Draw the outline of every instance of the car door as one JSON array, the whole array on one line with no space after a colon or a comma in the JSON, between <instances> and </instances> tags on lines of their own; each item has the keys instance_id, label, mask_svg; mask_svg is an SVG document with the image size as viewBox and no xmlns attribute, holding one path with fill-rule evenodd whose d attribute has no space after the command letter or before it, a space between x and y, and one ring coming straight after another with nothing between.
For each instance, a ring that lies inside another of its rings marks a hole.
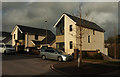
<instances>
[{"instance_id":1,"label":"car door","mask_svg":"<svg viewBox=\"0 0 120 77\"><path fill-rule=\"evenodd\" d=\"M50 54L51 58L52 59L57 60L58 54L55 50L51 50L51 56Z\"/></svg>"},{"instance_id":2,"label":"car door","mask_svg":"<svg viewBox=\"0 0 120 77\"><path fill-rule=\"evenodd\" d=\"M45 49L47 50L45 50L45 55L47 59L51 59L51 56L50 58L51 54L50 50Z\"/></svg>"}]
</instances>

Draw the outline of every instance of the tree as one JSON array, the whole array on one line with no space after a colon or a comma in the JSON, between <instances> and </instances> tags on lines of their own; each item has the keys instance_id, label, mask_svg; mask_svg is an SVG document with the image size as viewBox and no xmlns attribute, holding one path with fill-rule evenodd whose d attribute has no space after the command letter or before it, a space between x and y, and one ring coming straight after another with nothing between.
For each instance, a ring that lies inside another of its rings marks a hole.
<instances>
[{"instance_id":1,"label":"tree","mask_svg":"<svg viewBox=\"0 0 120 77\"><path fill-rule=\"evenodd\" d=\"M77 39L77 45L75 46L78 46L74 48L79 48L79 52L80 51L78 55L78 69L82 63L82 40L84 32L84 28L82 26L83 23L82 22L81 10L82 12L81 7L80 5L79 7L79 11L78 12L80 20L80 26L77 26L76 31L75 29L76 35L71 34L71 35L76 37ZM87 14L86 13L86 15L87 15Z\"/></svg>"},{"instance_id":2,"label":"tree","mask_svg":"<svg viewBox=\"0 0 120 77\"><path fill-rule=\"evenodd\" d=\"M81 22L81 6L80 8L80 24L79 28L80 32L79 30L80 43L80 50L79 54L80 56L78 58L78 68L79 66L82 62L82 34L83 36L82 30L83 30ZM79 62L79 60L80 60L80 61Z\"/></svg>"},{"instance_id":3,"label":"tree","mask_svg":"<svg viewBox=\"0 0 120 77\"><path fill-rule=\"evenodd\" d=\"M79 5L79 11L78 11L78 14L80 19L80 26L78 26L79 28L77 28L76 33L78 33L76 34L76 38L78 38L78 42L79 42L78 46L79 46L79 50L81 51L79 52L79 56L78 56L78 69L81 65L82 64L82 47L83 47L83 38L86 37L84 36L85 32L84 32L85 31L85 28L83 28L83 25L87 24L82 20L82 9L81 9L81 4ZM85 13L85 18L87 18L87 20L89 15L90 15L90 11L88 10L88 12L87 13ZM94 18L90 19L93 20ZM83 22L82 22L83 21ZM78 35L77 35L78 34Z\"/></svg>"},{"instance_id":4,"label":"tree","mask_svg":"<svg viewBox=\"0 0 120 77\"><path fill-rule=\"evenodd\" d=\"M78 62L78 68L81 66L82 62L82 51L83 43L83 39L85 36L84 37L85 31L84 33L85 29L85 28L82 26L86 24L82 18L82 12L81 5L79 5L79 10L77 12L78 15L76 16L79 16L79 20L80 18L79 22L80 26L77 26L76 30L74 30L76 33L76 35L71 34L71 35L76 37L77 41L77 45L75 46L78 46L73 48L78 48L80 52L79 51ZM87 20L90 13L89 9L88 12L84 15L86 15L85 18L87 18ZM93 19L94 18L90 19L93 20Z\"/></svg>"}]
</instances>

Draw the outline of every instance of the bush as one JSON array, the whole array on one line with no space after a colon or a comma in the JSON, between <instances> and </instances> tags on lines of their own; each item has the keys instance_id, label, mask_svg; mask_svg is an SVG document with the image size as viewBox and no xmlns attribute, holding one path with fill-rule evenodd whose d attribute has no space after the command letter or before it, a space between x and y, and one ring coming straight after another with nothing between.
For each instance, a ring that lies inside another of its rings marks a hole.
<instances>
[{"instance_id":1,"label":"bush","mask_svg":"<svg viewBox=\"0 0 120 77\"><path fill-rule=\"evenodd\" d=\"M98 59L103 60L103 57L101 53L98 53L94 55L93 56L94 59Z\"/></svg>"},{"instance_id":2,"label":"bush","mask_svg":"<svg viewBox=\"0 0 120 77\"><path fill-rule=\"evenodd\" d=\"M101 53L93 54L95 55L91 56L86 52L83 52L82 54L82 58L87 59L96 59L103 60L103 57Z\"/></svg>"},{"instance_id":3,"label":"bush","mask_svg":"<svg viewBox=\"0 0 120 77\"><path fill-rule=\"evenodd\" d=\"M82 58L86 58L85 59L91 56L86 52L82 52Z\"/></svg>"}]
</instances>

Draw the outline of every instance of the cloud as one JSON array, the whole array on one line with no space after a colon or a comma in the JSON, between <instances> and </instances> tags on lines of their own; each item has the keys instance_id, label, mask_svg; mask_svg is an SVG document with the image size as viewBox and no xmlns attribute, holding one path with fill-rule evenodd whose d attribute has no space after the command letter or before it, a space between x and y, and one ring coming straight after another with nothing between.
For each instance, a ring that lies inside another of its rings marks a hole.
<instances>
[{"instance_id":1,"label":"cloud","mask_svg":"<svg viewBox=\"0 0 120 77\"><path fill-rule=\"evenodd\" d=\"M2 3L0 1L0 31L2 31Z\"/></svg>"},{"instance_id":2,"label":"cloud","mask_svg":"<svg viewBox=\"0 0 120 77\"><path fill-rule=\"evenodd\" d=\"M105 39L106 39L111 36L114 36L116 34L115 29L117 32L118 28L117 30L118 26L118 3L116 2L98 2L100 3L94 2L86 2L88 3L83 3L82 10L83 10L82 13L83 19L85 17L86 13L90 14L87 16L89 17L84 19L86 19L96 23L97 24L101 27L106 31L105 34Z\"/></svg>"},{"instance_id":3,"label":"cloud","mask_svg":"<svg viewBox=\"0 0 120 77\"><path fill-rule=\"evenodd\" d=\"M46 28L47 25L47 29L49 29L53 31L54 34L55 32L55 28L54 30L53 26L64 12L69 13L73 15L76 15L76 11L78 10L79 6L80 3L76 2L43 2L10 2L3 2L2 6L3 18L3 30L6 31L12 31L13 27L14 29L15 24L19 24L26 25L33 27L40 28ZM85 2L81 3L82 11L82 17L84 18L85 16L88 11L89 17L84 19L86 19L92 21L96 23L106 30L105 37L106 39L109 36L114 35L113 30L113 26L116 25L117 25L117 19L118 15L117 8L118 10L117 3L107 2L103 3L103 2L96 3L98 2L94 2L88 3L90 2L84 3ZM49 22L45 23L46 19ZM111 31L113 34L110 35Z\"/></svg>"},{"instance_id":4,"label":"cloud","mask_svg":"<svg viewBox=\"0 0 120 77\"><path fill-rule=\"evenodd\" d=\"M25 3L27 2L23 3L11 3L7 2L9 3L3 3L3 30L7 31L10 30L9 31L13 29L15 25L15 24L19 24L28 25L32 27L43 28L47 28L45 27L47 24L48 28L48 29L52 30L55 34L55 28L54 30L53 26L62 14L62 13L67 12L68 12L68 13L73 11L76 7L78 3L73 4L75 3L46 3L48 2L44 3L39 2ZM12 26L9 29L7 28L8 26ZM45 23L46 19L49 22Z\"/></svg>"}]
</instances>

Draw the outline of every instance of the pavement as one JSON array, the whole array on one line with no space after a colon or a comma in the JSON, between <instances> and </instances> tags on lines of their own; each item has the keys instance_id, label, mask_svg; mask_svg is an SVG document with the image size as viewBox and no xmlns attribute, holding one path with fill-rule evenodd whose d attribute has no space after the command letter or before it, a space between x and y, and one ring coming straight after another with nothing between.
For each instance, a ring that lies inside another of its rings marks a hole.
<instances>
[{"instance_id":1,"label":"pavement","mask_svg":"<svg viewBox=\"0 0 120 77\"><path fill-rule=\"evenodd\" d=\"M18 54L14 55L2 55L2 75L3 77L8 76L23 76L21 77L26 76L30 76L34 77L42 75L61 75L61 74L56 72L52 70L51 71L50 65L54 65L54 64L58 63L58 61L52 60L43 60L37 55L31 55L21 54Z\"/></svg>"},{"instance_id":2,"label":"pavement","mask_svg":"<svg viewBox=\"0 0 120 77\"><path fill-rule=\"evenodd\" d=\"M105 75L109 76L120 77L119 73L120 71L120 65L113 65L101 63L96 62L84 61L83 62L79 68L77 66L77 61L70 61L68 62L63 62L55 64L51 66L53 70L62 74L67 75L75 75L90 76L98 76L96 77L101 76L107 76Z\"/></svg>"}]
</instances>

